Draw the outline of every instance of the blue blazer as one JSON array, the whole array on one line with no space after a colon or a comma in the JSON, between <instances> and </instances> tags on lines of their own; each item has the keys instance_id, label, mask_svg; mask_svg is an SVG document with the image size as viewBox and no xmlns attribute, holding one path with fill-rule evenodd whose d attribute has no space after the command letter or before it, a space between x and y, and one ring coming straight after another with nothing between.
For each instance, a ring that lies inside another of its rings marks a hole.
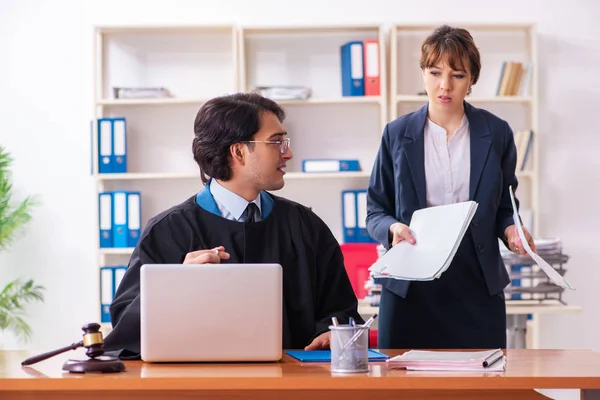
<instances>
[{"instance_id":1,"label":"blue blazer","mask_svg":"<svg viewBox=\"0 0 600 400\"><path fill-rule=\"evenodd\" d=\"M471 235L478 261L483 273L490 296L502 291L510 281L499 251L498 238L505 242L504 229L513 224L513 215L509 192L510 185L516 190L518 181L515 175L516 161L516 150L512 131L507 122L484 110L476 108L465 102L465 110L470 129L470 152L471 162L469 199L478 203L478 208L467 233ZM370 179L367 204L367 229L371 237L390 248L389 228L392 223L399 222L409 225L414 211L427 207L424 159L424 130L428 109L427 104L415 112L403 116L387 124ZM383 286L399 296L406 297L410 282L392 279L380 279Z\"/></svg>"}]
</instances>

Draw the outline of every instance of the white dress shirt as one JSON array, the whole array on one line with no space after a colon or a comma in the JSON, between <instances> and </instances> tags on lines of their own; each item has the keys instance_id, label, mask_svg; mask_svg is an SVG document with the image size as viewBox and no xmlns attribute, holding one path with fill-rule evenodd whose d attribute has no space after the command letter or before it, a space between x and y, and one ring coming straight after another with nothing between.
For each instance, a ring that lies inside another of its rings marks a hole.
<instances>
[{"instance_id":1,"label":"white dress shirt","mask_svg":"<svg viewBox=\"0 0 600 400\"><path fill-rule=\"evenodd\" d=\"M232 192L218 183L216 179L211 179L209 188L222 217L230 220L239 221L249 203L246 199ZM259 213L256 217L258 222L260 220L260 216L262 211L260 193L253 202L258 206Z\"/></svg>"},{"instance_id":2,"label":"white dress shirt","mask_svg":"<svg viewBox=\"0 0 600 400\"><path fill-rule=\"evenodd\" d=\"M433 122L428 117L424 130L424 150L427 206L436 206L468 201L469 197L470 171L470 135L468 119L464 114L461 124L448 140L446 130Z\"/></svg>"}]
</instances>

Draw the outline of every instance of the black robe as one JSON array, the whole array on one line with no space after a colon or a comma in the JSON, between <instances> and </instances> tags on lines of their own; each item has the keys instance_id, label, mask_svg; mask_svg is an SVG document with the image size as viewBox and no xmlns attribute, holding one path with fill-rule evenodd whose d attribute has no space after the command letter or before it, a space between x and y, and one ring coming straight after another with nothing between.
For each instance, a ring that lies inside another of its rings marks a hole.
<instances>
[{"instance_id":1,"label":"black robe","mask_svg":"<svg viewBox=\"0 0 600 400\"><path fill-rule=\"evenodd\" d=\"M150 220L133 252L128 269L118 289L110 308L113 330L105 339L105 350L114 352L123 358L138 358L140 354L140 269L143 264L182 263L187 253L203 249L211 249L222 245L232 257L222 263L280 263L283 268L283 348L290 349L302 348L329 328L333 315L342 323L347 323L350 316L358 322L363 322L357 311L357 300L346 272L340 247L330 230L320 218L305 206L273 195L274 207L266 219L255 223L242 223L225 219L200 207L194 197L158 215Z\"/></svg>"}]
</instances>

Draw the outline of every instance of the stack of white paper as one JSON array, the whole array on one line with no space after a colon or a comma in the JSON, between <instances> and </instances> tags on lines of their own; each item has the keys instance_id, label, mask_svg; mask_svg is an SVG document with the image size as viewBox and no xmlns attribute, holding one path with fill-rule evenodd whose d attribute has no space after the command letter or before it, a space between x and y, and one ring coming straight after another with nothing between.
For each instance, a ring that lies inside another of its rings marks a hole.
<instances>
[{"instance_id":1,"label":"stack of white paper","mask_svg":"<svg viewBox=\"0 0 600 400\"><path fill-rule=\"evenodd\" d=\"M405 280L422 281L432 280L439 277L449 266L479 205L473 201L426 208L415 211L410 224L410 230L416 241L415 245L402 241L393 247L375 263L369 268L375 278L392 278Z\"/></svg>"},{"instance_id":2,"label":"stack of white paper","mask_svg":"<svg viewBox=\"0 0 600 400\"><path fill-rule=\"evenodd\" d=\"M449 351L420 351L412 350L388 360L388 365L392 368L404 368L415 371L505 371L506 359L501 349L481 351L461 351L457 352Z\"/></svg>"}]
</instances>

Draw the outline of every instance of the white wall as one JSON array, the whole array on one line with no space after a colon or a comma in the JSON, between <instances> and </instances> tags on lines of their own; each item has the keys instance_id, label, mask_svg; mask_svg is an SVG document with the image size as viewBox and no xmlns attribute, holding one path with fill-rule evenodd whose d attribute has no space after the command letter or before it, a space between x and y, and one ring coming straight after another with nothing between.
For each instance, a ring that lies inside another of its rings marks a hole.
<instances>
[{"instance_id":1,"label":"white wall","mask_svg":"<svg viewBox=\"0 0 600 400\"><path fill-rule=\"evenodd\" d=\"M600 350L600 318L596 295L600 274L597 253L600 221L595 205L600 192L600 137L591 103L600 95L600 50L599 3L584 0L558 1L539 0L535 1L507 0L497 3L466 0L452 1L331 0L325 1L305 0L301 2L280 0L160 1L92 0L86 1L0 0L0 143L8 148L16 159L13 175L17 198L32 193L40 194L42 200L24 237L0 256L0 287L16 276L32 277L47 288L45 303L28 308L34 338L26 347L45 350L71 343L80 335L80 325L98 319L94 287L98 274L94 261L95 219L93 182L89 175L89 121L92 117L91 93L92 85L92 25L97 24L174 24L231 23L247 25L389 23L440 21L451 22L533 22L538 23L541 101L540 107L541 153L541 234L562 237L566 251L570 256L568 277L577 290L565 295L567 302L583 306L583 313L566 316L545 316L542 320L542 347L555 348L585 347ZM3 342L5 348L21 346L13 340Z\"/></svg>"}]
</instances>

